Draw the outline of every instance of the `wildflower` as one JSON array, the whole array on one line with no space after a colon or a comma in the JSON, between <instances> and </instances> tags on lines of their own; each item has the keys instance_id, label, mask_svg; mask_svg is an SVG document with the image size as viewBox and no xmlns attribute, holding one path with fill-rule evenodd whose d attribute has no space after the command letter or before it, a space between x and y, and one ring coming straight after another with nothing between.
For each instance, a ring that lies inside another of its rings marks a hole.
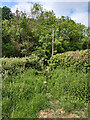
<instances>
[{"instance_id":1,"label":"wildflower","mask_svg":"<svg viewBox=\"0 0 90 120\"><path fill-rule=\"evenodd\" d=\"M44 81L44 83L47 83L47 81Z\"/></svg>"}]
</instances>

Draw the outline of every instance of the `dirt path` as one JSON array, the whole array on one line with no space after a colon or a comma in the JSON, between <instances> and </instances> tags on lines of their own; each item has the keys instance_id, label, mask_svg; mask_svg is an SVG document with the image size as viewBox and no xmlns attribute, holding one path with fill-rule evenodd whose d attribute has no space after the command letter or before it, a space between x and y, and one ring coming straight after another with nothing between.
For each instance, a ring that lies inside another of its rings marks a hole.
<instances>
[{"instance_id":1,"label":"dirt path","mask_svg":"<svg viewBox=\"0 0 90 120\"><path fill-rule=\"evenodd\" d=\"M71 112L69 113L65 113L65 111L61 109L57 109L57 111L55 111L52 109L49 111L41 110L40 113L39 118L87 118L83 115L85 114L82 112L82 116L78 116L77 114Z\"/></svg>"},{"instance_id":2,"label":"dirt path","mask_svg":"<svg viewBox=\"0 0 90 120\"><path fill-rule=\"evenodd\" d=\"M57 107L59 101L56 101L53 107L53 109L49 109L41 110L39 114L39 118L89 118L87 117L86 117L84 112L82 111L75 111L67 112L62 108L58 108L61 106Z\"/></svg>"}]
</instances>

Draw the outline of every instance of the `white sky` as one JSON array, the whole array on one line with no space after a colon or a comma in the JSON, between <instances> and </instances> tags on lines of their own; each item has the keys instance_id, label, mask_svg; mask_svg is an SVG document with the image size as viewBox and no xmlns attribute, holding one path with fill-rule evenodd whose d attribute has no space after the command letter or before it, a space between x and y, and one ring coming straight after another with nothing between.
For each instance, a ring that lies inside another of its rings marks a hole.
<instances>
[{"instance_id":1,"label":"white sky","mask_svg":"<svg viewBox=\"0 0 90 120\"><path fill-rule=\"evenodd\" d=\"M76 21L76 22L81 23L87 26L88 26L88 0L2 0L3 4L5 2L10 2L12 5L12 2L17 2L15 5L11 6L12 13L13 11L14 13L17 8L18 8L18 9L23 11L30 12L30 10L32 6L33 5L29 2L38 2L43 5L43 8L47 10L54 10L56 16L58 17L63 16L67 16L72 17L70 18Z\"/></svg>"}]
</instances>

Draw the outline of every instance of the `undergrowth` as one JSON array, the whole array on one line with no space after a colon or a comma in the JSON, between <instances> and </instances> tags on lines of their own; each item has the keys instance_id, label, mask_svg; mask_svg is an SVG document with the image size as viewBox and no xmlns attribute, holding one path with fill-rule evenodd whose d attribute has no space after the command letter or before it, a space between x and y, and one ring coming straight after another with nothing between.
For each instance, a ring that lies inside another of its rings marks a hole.
<instances>
[{"instance_id":1,"label":"undergrowth","mask_svg":"<svg viewBox=\"0 0 90 120\"><path fill-rule=\"evenodd\" d=\"M88 110L89 98L90 94L89 89L89 68L88 51L86 50L84 51L68 52L64 54L58 54L52 57L51 56L50 62L48 68L50 68L50 70L49 71L45 71L42 63L37 56L32 55L31 57L21 58L3 58L2 61L2 78L3 76L2 84L2 117L5 118L35 118L39 115L39 111L47 108L51 109L55 109L56 108L54 102L58 100L58 107L63 109L68 112L75 111L84 111L87 117Z\"/></svg>"},{"instance_id":2,"label":"undergrowth","mask_svg":"<svg viewBox=\"0 0 90 120\"><path fill-rule=\"evenodd\" d=\"M45 84L43 83L45 80L45 78L43 76L39 75L35 75L36 71L37 70L32 69L28 69L30 70L25 71L23 75L18 76L14 77L16 76L6 78L3 82L2 91L2 99L3 97L2 104L2 110L3 118L33 118L37 117L38 112L42 109L44 109L47 105L47 100L48 102L46 95L45 96L46 91Z\"/></svg>"},{"instance_id":3,"label":"undergrowth","mask_svg":"<svg viewBox=\"0 0 90 120\"><path fill-rule=\"evenodd\" d=\"M2 94L3 100L2 99L3 107L2 105L3 118L36 118L38 115L40 110L43 110L50 107L50 101L57 100L59 101L59 107L63 107L64 110L68 112L75 110L81 110L85 111L88 106L89 93L87 85L88 77L88 73L78 72L72 72L72 71L59 68L58 68L55 70L50 72L49 75L47 72L46 74L42 72L38 71L34 69L29 69L25 71L21 76L21 74L17 76L10 76L7 78L3 80Z\"/></svg>"}]
</instances>

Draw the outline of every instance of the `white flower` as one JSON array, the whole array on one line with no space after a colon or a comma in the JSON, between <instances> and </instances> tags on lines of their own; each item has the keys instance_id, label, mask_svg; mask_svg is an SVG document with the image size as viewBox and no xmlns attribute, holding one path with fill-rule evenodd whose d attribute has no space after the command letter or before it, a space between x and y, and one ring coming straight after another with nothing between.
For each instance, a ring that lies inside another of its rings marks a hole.
<instances>
[{"instance_id":1,"label":"white flower","mask_svg":"<svg viewBox=\"0 0 90 120\"><path fill-rule=\"evenodd\" d=\"M44 81L44 83L47 83L47 81Z\"/></svg>"}]
</instances>

